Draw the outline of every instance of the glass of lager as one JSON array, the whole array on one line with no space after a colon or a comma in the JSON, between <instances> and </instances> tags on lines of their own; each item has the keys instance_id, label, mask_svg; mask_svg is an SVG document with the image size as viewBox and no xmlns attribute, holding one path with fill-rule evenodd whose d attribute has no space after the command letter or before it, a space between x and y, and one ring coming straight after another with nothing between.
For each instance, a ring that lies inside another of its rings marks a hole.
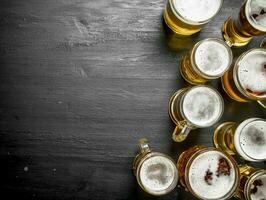
<instances>
[{"instance_id":1,"label":"glass of lager","mask_svg":"<svg viewBox=\"0 0 266 200\"><path fill-rule=\"evenodd\" d=\"M179 142L183 141L191 130L198 128L210 127L218 121L223 114L224 106L223 98L221 96L218 91L208 86L203 85L199 86L196 86L184 88L179 90L170 98L169 105L169 115L172 120L176 126L173 132L172 137L174 141Z\"/></svg>"},{"instance_id":2,"label":"glass of lager","mask_svg":"<svg viewBox=\"0 0 266 200\"><path fill-rule=\"evenodd\" d=\"M140 153L135 157L133 164L133 171L139 185L144 191L152 195L158 196L166 194L172 191L176 187L178 179L178 174L176 166L174 162L171 158L164 154L157 152L152 151L149 146L147 139L143 138L139 140Z\"/></svg>"},{"instance_id":3,"label":"glass of lager","mask_svg":"<svg viewBox=\"0 0 266 200\"><path fill-rule=\"evenodd\" d=\"M222 6L223 0L168 0L165 9L164 14L164 18L165 22L170 29L174 32L179 35L191 35L200 31L203 26L207 23L218 13Z\"/></svg>"},{"instance_id":4,"label":"glass of lager","mask_svg":"<svg viewBox=\"0 0 266 200\"><path fill-rule=\"evenodd\" d=\"M181 74L185 80L191 84L203 84L210 80L215 79L220 77L228 70L232 63L233 55L230 47L223 41L219 39L215 38L211 38L202 40L195 44L193 48L184 56L181 62L180 70Z\"/></svg>"},{"instance_id":5,"label":"glass of lager","mask_svg":"<svg viewBox=\"0 0 266 200\"><path fill-rule=\"evenodd\" d=\"M240 172L240 183L236 197L240 199L253 200L262 200L266 198L266 170L264 169L258 169L245 165L241 166L239 166Z\"/></svg>"},{"instance_id":6,"label":"glass of lager","mask_svg":"<svg viewBox=\"0 0 266 200\"><path fill-rule=\"evenodd\" d=\"M245 120L239 124L234 122L227 122L223 123L217 127L214 133L213 139L215 147L219 148L231 155L235 155L236 154L240 156L245 160L250 161L257 162L266 161L266 120L258 118L250 118Z\"/></svg>"},{"instance_id":7,"label":"glass of lager","mask_svg":"<svg viewBox=\"0 0 266 200\"><path fill-rule=\"evenodd\" d=\"M251 40L253 36L264 35L266 34L266 1L264 0L246 0L241 7L239 12L238 17L234 18L229 17L224 23L222 29L222 34L224 38L228 43L231 46L243 46L247 44Z\"/></svg>"},{"instance_id":8,"label":"glass of lager","mask_svg":"<svg viewBox=\"0 0 266 200\"><path fill-rule=\"evenodd\" d=\"M222 80L222 85L225 91L229 96L231 98L237 101L242 102L246 102L252 100L257 100L265 108L263 101L266 100L266 49L262 48L255 48L245 52L239 56L235 63L233 67L223 75Z\"/></svg>"},{"instance_id":9,"label":"glass of lager","mask_svg":"<svg viewBox=\"0 0 266 200\"><path fill-rule=\"evenodd\" d=\"M202 146L194 146L181 154L178 160L177 165L178 170L181 184L193 194L197 199L212 200L223 200L228 199L233 196L237 189L239 184L239 170L237 164L233 158L225 153L219 150L214 148L210 148Z\"/></svg>"}]
</instances>

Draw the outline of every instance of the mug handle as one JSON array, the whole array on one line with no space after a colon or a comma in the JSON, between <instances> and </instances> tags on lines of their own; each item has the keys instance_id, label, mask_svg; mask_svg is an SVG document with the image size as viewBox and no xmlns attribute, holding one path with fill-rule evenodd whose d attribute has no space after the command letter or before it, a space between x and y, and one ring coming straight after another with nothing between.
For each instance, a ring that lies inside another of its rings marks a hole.
<instances>
[{"instance_id":1,"label":"mug handle","mask_svg":"<svg viewBox=\"0 0 266 200\"><path fill-rule=\"evenodd\" d=\"M266 37L261 41L260 46L262 48L266 48Z\"/></svg>"},{"instance_id":2,"label":"mug handle","mask_svg":"<svg viewBox=\"0 0 266 200\"><path fill-rule=\"evenodd\" d=\"M258 103L265 109L266 109L266 100L257 100Z\"/></svg>"},{"instance_id":3,"label":"mug handle","mask_svg":"<svg viewBox=\"0 0 266 200\"><path fill-rule=\"evenodd\" d=\"M143 153L147 153L151 151L150 149L148 140L146 138L143 138L139 139L138 143L141 155Z\"/></svg>"},{"instance_id":4,"label":"mug handle","mask_svg":"<svg viewBox=\"0 0 266 200\"><path fill-rule=\"evenodd\" d=\"M179 123L180 124L176 126L172 134L172 139L176 142L181 142L185 140L186 139L188 135L191 130L191 129L185 121L183 121Z\"/></svg>"}]
</instances>

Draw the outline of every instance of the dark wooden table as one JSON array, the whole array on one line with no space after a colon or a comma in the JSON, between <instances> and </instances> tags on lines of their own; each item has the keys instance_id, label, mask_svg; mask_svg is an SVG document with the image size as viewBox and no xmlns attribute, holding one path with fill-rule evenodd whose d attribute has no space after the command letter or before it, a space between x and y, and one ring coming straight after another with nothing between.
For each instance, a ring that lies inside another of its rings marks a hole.
<instances>
[{"instance_id":1,"label":"dark wooden table","mask_svg":"<svg viewBox=\"0 0 266 200\"><path fill-rule=\"evenodd\" d=\"M237 12L242 0L225 0L222 10L217 17L205 27L201 33L189 38L179 39L171 36L163 24L162 14L165 0L126 0L45 0L0 0L0 123L1 199L58 199L114 199L118 200L131 199L153 199L140 190L131 171L132 160L137 152L137 140L142 137L147 137L154 149L169 154L176 160L181 151L196 144L212 145L212 134L215 127L194 131L185 142L178 144L171 140L172 123L169 119L167 111L168 100L174 91L186 85L179 73L178 66L181 57L195 42L208 37L221 37L220 28L224 20L230 15ZM218 79L212 83L224 96L226 107L225 112L221 121L240 121L249 117L266 117L266 112L256 103L238 103L230 100L222 90ZM181 187L168 195L156 199L195 199ZM258 45L262 38L256 38L246 47L234 50L235 57L246 50ZM259 166L265 168L265 164L259 164Z\"/></svg>"}]
</instances>

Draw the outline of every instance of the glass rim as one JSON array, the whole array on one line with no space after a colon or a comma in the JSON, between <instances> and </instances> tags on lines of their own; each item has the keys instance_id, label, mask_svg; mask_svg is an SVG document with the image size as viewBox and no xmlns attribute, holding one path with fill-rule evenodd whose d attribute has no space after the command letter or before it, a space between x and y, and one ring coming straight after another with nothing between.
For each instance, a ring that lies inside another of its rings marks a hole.
<instances>
[{"instance_id":1,"label":"glass rim","mask_svg":"<svg viewBox=\"0 0 266 200\"><path fill-rule=\"evenodd\" d=\"M209 127L218 122L221 118L223 114L224 110L224 101L222 96L218 91L218 90L208 85L195 85L197 86L192 86L186 91L185 92L181 98L180 103L180 112L183 118L191 125L198 128L202 128ZM183 111L184 108L183 103L185 98L190 91L201 87L202 88L206 88L212 90L217 96L219 100L219 104L220 106L219 115L213 123L210 123L203 126L198 125L193 122L187 118Z\"/></svg>"},{"instance_id":2,"label":"glass rim","mask_svg":"<svg viewBox=\"0 0 266 200\"><path fill-rule=\"evenodd\" d=\"M244 8L245 12L246 18L250 25L257 30L264 32L266 32L266 27L265 27L262 29L258 28L260 27L264 27L263 26L259 26L255 24L257 23L250 17L251 11L251 2L254 0L246 0L245 5L245 10Z\"/></svg>"},{"instance_id":3,"label":"glass rim","mask_svg":"<svg viewBox=\"0 0 266 200\"><path fill-rule=\"evenodd\" d=\"M206 20L198 22L193 21L189 20L186 19L182 17L182 16L176 9L173 5L173 1L172 3L173 0L169 0L170 7L176 17L183 22L189 25L195 25L195 26L199 25L203 25L207 23L213 19L218 13L221 10L223 3L224 0L220 0L220 5L219 7L213 16Z\"/></svg>"},{"instance_id":4,"label":"glass rim","mask_svg":"<svg viewBox=\"0 0 266 200\"><path fill-rule=\"evenodd\" d=\"M250 191L253 182L261 175L266 175L266 170L264 169L260 169L262 170L259 170L255 172L250 176L245 184L244 189L244 195L247 200L251 200L251 193L250 195L251 189Z\"/></svg>"},{"instance_id":5,"label":"glass rim","mask_svg":"<svg viewBox=\"0 0 266 200\"><path fill-rule=\"evenodd\" d=\"M219 38L207 38L202 40L201 40L194 45L191 52L191 55L190 59L193 69L198 73L204 78L209 79L215 79L220 77L231 67L233 59L233 54L231 48L227 45L225 41ZM210 41L216 42L224 46L226 49L228 53L229 57L229 61L228 65L223 72L220 73L214 76L207 74L200 69L198 67L195 60L195 54L199 46L200 46L202 43Z\"/></svg>"},{"instance_id":6,"label":"glass rim","mask_svg":"<svg viewBox=\"0 0 266 200\"><path fill-rule=\"evenodd\" d=\"M235 131L235 132L237 131L241 132L239 134L238 143L240 144L240 140L240 136L244 128L255 121L262 121L266 122L266 120L262 118L249 118L243 121L239 124L238 125ZM258 162L265 161L266 159L260 159L254 158L247 154L244 150L242 146L240 145L239 146L240 148L243 153L246 157L250 159L249 161ZM241 123L242 124L245 123L243 127L240 127ZM237 152L241 157L241 154L237 151ZM234 143L235 143L235 139L234 138ZM236 146L235 144L233 145ZM237 148L235 149L237 150ZM235 138L235 135L234 136Z\"/></svg>"},{"instance_id":7,"label":"glass rim","mask_svg":"<svg viewBox=\"0 0 266 200\"><path fill-rule=\"evenodd\" d=\"M163 153L158 152L154 151L151 151L141 158L136 169L136 175L137 181L143 190L148 193L155 196L159 196L170 193L177 185L179 179L178 174L177 167L176 169L175 161L169 156ZM175 170L174 173L174 178L172 182L169 187L164 190L160 190L159 192L155 192L147 189L142 183L141 179L140 178L140 170L142 166L143 163L148 159L156 156L160 156L164 157L170 161L172 163Z\"/></svg>"},{"instance_id":8,"label":"glass rim","mask_svg":"<svg viewBox=\"0 0 266 200\"><path fill-rule=\"evenodd\" d=\"M246 92L246 89L242 86L240 82L238 73L239 67L239 62L244 59L244 57L248 55L248 54L253 52L254 51L262 51L266 53L266 49L264 48L258 47L254 47L256 48L249 49L249 50L242 53L236 60L233 66L233 79L236 86L240 92L240 93L246 97L251 100L261 100L266 99L266 95L262 96L263 97L257 96L251 95L251 94Z\"/></svg>"},{"instance_id":9,"label":"glass rim","mask_svg":"<svg viewBox=\"0 0 266 200\"><path fill-rule=\"evenodd\" d=\"M204 147L200 149L193 154L189 159L186 164L185 169L185 180L186 186L188 189L195 197L199 199L203 199L202 197L196 194L193 190L190 184L189 177L189 173L191 165L195 159L196 158L203 153L210 151L216 151L223 154L231 163L234 169L235 173L235 177L234 184L230 191L222 197L218 199L208 199L204 198L206 200L224 200L229 198L233 196L235 193L240 183L240 173L237 162L233 159L233 157L226 153L221 150L214 147L206 147L202 146Z\"/></svg>"}]
</instances>

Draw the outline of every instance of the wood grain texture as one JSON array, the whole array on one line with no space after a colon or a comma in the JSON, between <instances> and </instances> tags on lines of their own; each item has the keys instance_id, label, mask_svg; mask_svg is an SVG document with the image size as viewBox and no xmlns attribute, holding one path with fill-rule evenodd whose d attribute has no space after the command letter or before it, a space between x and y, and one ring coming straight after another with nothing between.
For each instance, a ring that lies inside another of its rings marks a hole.
<instances>
[{"instance_id":1,"label":"wood grain texture","mask_svg":"<svg viewBox=\"0 0 266 200\"><path fill-rule=\"evenodd\" d=\"M228 16L237 13L242 0L225 0L220 14L203 29L201 33L189 38L178 39L170 35L163 24L162 13L165 4L165 0L134 0L128 1L114 0L0 0L0 124L1 196L6 195L5 199L71 199L114 199L118 200L131 199L154 199L140 190L131 171L132 161L137 151L137 140L141 137L147 137L154 149L169 154L175 159L185 149L196 144L213 145L211 139L214 128L205 129L194 131L184 143L179 144L172 142L170 136L174 126L169 119L167 111L168 100L174 91L186 85L179 73L178 64L183 53L197 41L209 37L221 37L220 28L223 22ZM221 121L240 121L249 117L266 117L266 112L254 102L243 104L231 101L222 90L218 80L213 83L225 97L226 110ZM180 187L169 195L155 199L194 199ZM258 45L262 38L256 38L246 47L234 50L235 57L246 50ZM258 166L265 168L264 163Z\"/></svg>"}]
</instances>

